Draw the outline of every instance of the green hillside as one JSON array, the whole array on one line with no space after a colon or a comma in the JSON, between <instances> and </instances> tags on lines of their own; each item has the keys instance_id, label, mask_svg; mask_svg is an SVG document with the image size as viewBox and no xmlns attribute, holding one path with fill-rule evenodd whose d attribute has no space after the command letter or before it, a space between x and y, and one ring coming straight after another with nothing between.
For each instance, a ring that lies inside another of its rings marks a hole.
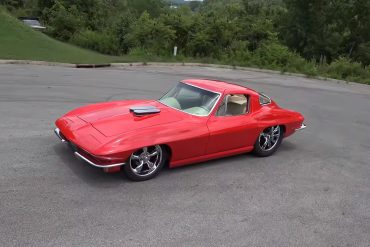
<instances>
[{"instance_id":1,"label":"green hillside","mask_svg":"<svg viewBox=\"0 0 370 247\"><path fill-rule=\"evenodd\" d=\"M116 61L116 57L107 56L58 41L49 37L41 32L33 30L7 13L0 7L0 59L36 60L75 63L102 63Z\"/></svg>"}]
</instances>

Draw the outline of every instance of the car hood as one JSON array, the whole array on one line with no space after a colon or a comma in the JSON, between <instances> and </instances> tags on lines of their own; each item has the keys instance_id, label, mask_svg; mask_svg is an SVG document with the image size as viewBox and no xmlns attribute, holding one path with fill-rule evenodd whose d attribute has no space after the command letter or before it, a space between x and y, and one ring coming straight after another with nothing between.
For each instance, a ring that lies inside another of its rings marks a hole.
<instances>
[{"instance_id":1,"label":"car hood","mask_svg":"<svg viewBox=\"0 0 370 247\"><path fill-rule=\"evenodd\" d=\"M140 129L158 125L167 124L173 122L181 121L182 118L178 111L165 106L157 101L137 101L129 103L123 101L121 102L112 102L98 105L89 111L76 114L80 119L92 125L97 130L105 136L108 137L119 135L127 132L140 130ZM154 106L161 110L159 113L150 114L142 116L137 116L130 111L130 108L138 107L141 106Z\"/></svg>"}]
</instances>

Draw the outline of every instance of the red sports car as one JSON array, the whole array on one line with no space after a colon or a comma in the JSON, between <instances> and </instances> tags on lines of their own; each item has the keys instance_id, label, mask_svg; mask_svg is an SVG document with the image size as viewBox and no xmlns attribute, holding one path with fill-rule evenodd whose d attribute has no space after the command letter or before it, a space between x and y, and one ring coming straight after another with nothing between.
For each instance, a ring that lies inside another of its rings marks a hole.
<instances>
[{"instance_id":1,"label":"red sports car","mask_svg":"<svg viewBox=\"0 0 370 247\"><path fill-rule=\"evenodd\" d=\"M304 118L300 113L280 108L277 104L264 94L238 85L215 80L195 79L183 80L158 100L127 100L93 104L81 107L71 111L57 120L55 132L62 142L68 144L73 150L76 156L93 166L102 168L107 172L115 172L122 169L128 178L137 181L150 179L157 175L167 163L171 168L252 151L259 156L270 156L277 150L283 139L306 127L303 123Z\"/></svg>"}]
</instances>

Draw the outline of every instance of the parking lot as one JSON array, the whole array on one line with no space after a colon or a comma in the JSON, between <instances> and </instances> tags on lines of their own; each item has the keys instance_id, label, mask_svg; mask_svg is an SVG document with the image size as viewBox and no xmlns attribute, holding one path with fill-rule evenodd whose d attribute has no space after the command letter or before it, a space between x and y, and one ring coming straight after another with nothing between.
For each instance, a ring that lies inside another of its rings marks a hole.
<instances>
[{"instance_id":1,"label":"parking lot","mask_svg":"<svg viewBox=\"0 0 370 247\"><path fill-rule=\"evenodd\" d=\"M0 246L363 246L370 246L370 86L342 83L260 72L210 68L177 66L171 67L151 66L99 69L81 69L24 65L0 65ZM231 81L264 92L283 107L299 111L305 116L308 128L285 140L276 154L267 158L260 158L247 154L164 171L155 179L139 183L132 182L117 174L106 174L77 160L53 133L55 119L72 109L89 103L125 99L157 99L180 80L186 78L212 78Z\"/></svg>"}]
</instances>

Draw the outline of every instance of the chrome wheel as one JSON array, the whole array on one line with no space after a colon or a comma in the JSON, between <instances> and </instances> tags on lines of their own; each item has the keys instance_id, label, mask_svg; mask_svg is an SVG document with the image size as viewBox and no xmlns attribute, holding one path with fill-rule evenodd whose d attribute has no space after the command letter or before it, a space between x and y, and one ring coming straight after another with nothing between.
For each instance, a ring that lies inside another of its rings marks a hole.
<instances>
[{"instance_id":1,"label":"chrome wheel","mask_svg":"<svg viewBox=\"0 0 370 247\"><path fill-rule=\"evenodd\" d=\"M266 129L260 134L259 139L259 147L264 151L269 151L273 149L278 143L281 133L281 127L279 126L274 126Z\"/></svg>"},{"instance_id":2,"label":"chrome wheel","mask_svg":"<svg viewBox=\"0 0 370 247\"><path fill-rule=\"evenodd\" d=\"M160 164L161 164L162 158L162 149L159 145L155 145L157 146L145 147L133 153L130 158L130 163L129 161L130 168L135 175L145 177L143 176L148 176L156 171Z\"/></svg>"}]
</instances>

